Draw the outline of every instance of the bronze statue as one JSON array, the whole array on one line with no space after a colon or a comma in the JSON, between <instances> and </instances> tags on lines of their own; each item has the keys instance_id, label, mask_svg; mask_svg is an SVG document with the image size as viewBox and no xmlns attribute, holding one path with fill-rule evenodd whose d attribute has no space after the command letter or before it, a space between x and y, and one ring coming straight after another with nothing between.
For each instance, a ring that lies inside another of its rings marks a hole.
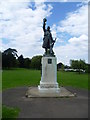
<instances>
[{"instance_id":1,"label":"bronze statue","mask_svg":"<svg viewBox=\"0 0 90 120\"><path fill-rule=\"evenodd\" d=\"M43 20L43 28L44 34L43 43L42 47L45 48L45 52L44 56L50 55L48 56L54 56L53 47L56 39L55 37L55 40L53 40L52 35L50 30L50 26L47 27L47 29L45 28L47 19L45 17Z\"/></svg>"}]
</instances>

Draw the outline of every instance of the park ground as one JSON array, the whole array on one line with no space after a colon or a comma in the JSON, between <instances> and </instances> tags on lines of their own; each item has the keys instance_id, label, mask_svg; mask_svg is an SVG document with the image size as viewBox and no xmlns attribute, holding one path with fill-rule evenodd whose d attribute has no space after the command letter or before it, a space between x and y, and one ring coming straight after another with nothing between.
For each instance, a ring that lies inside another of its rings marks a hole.
<instances>
[{"instance_id":1,"label":"park ground","mask_svg":"<svg viewBox=\"0 0 90 120\"><path fill-rule=\"evenodd\" d=\"M22 87L35 86L39 85L39 84L41 77L41 71L37 70L21 69L14 69L12 70L3 70L2 75L2 87L3 91L8 91L6 90L12 89L18 87ZM60 86L71 86L75 89L76 88L77 90L77 88L81 89L88 90L88 74L84 73L80 74L75 72L66 72L58 71L57 74L57 79ZM20 113L20 109L16 107L16 108L5 106L7 105L3 105L2 114L3 112L2 116L3 114L3 118L9 118L18 117L19 113Z\"/></svg>"}]
</instances>

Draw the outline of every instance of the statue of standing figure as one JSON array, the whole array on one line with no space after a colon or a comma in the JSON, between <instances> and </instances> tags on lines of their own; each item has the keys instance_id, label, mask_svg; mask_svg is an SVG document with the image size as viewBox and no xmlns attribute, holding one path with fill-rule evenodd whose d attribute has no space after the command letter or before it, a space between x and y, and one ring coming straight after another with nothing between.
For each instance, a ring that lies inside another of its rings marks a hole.
<instances>
[{"instance_id":1,"label":"statue of standing figure","mask_svg":"<svg viewBox=\"0 0 90 120\"><path fill-rule=\"evenodd\" d=\"M54 56L53 47L56 40L56 37L55 40L53 40L52 35L50 30L50 26L47 27L47 29L45 28L47 19L45 17L43 20L43 28L44 34L43 43L42 47L45 48L45 52L44 56L50 55L48 56Z\"/></svg>"}]
</instances>

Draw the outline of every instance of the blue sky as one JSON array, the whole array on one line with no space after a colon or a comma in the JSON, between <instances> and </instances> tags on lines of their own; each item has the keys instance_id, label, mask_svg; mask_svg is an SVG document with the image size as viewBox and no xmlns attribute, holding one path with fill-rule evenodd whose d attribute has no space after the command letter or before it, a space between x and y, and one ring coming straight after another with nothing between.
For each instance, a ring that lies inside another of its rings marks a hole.
<instances>
[{"instance_id":1,"label":"blue sky","mask_svg":"<svg viewBox=\"0 0 90 120\"><path fill-rule=\"evenodd\" d=\"M53 7L52 13L53 13L48 19L47 25L48 23L50 26L54 24L56 24L60 21L64 19L65 19L66 15L68 12L72 12L76 10L78 8L77 5L81 3L79 2L53 2L55 3L51 2L53 3L51 3L49 2L45 4L51 4Z\"/></svg>"},{"instance_id":2,"label":"blue sky","mask_svg":"<svg viewBox=\"0 0 90 120\"><path fill-rule=\"evenodd\" d=\"M42 48L43 36L43 31L42 27L43 23L43 18L47 17L47 27L48 25L51 27L51 31L53 36L53 38L57 37L57 40L54 47L54 51L57 57L57 62L61 62L65 64L69 65L69 61L72 59L82 59L88 62L88 7L86 3L85 4L81 2L36 2L32 4L32 2L7 2L3 0L0 5L0 14L1 12L0 21L1 19L0 26L0 34L2 42L2 47L0 47L0 49L4 50L10 47L13 48L17 49L18 53L18 55L23 54L25 58L26 57L30 57L30 58L36 55L43 55L44 53L44 49ZM0 44L1 46L1 42L0 40Z\"/></svg>"}]
</instances>

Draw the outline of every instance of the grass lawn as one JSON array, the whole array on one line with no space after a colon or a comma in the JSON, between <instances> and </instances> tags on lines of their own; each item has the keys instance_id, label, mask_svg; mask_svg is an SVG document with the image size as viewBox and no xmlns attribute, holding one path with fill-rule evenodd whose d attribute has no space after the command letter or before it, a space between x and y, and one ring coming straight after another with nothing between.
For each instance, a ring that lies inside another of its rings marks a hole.
<instances>
[{"instance_id":1,"label":"grass lawn","mask_svg":"<svg viewBox=\"0 0 90 120\"><path fill-rule=\"evenodd\" d=\"M3 119L8 118L17 118L19 114L19 111L21 111L17 108L8 107L4 105L3 104L2 111L2 117Z\"/></svg>"},{"instance_id":2,"label":"grass lawn","mask_svg":"<svg viewBox=\"0 0 90 120\"><path fill-rule=\"evenodd\" d=\"M4 70L2 74L2 88L4 89L16 87L21 86L31 86L38 85L40 80L40 75L41 77L40 72L41 71L35 70L21 69L18 69L14 70Z\"/></svg>"},{"instance_id":3,"label":"grass lawn","mask_svg":"<svg viewBox=\"0 0 90 120\"><path fill-rule=\"evenodd\" d=\"M78 74L80 73L72 72L61 72L59 71L57 75L57 79L60 85L65 86L71 86L75 87L80 88L88 89L88 74L84 73Z\"/></svg>"},{"instance_id":4,"label":"grass lawn","mask_svg":"<svg viewBox=\"0 0 90 120\"><path fill-rule=\"evenodd\" d=\"M17 69L13 70L3 70L2 75L2 86L3 90L10 88L21 86L37 86L39 84L41 77L41 72L39 70L35 70L21 69ZM66 86L71 86L75 87L88 89L88 74L80 74L73 72L64 72L58 71L57 76L57 78L59 85Z\"/></svg>"}]
</instances>

